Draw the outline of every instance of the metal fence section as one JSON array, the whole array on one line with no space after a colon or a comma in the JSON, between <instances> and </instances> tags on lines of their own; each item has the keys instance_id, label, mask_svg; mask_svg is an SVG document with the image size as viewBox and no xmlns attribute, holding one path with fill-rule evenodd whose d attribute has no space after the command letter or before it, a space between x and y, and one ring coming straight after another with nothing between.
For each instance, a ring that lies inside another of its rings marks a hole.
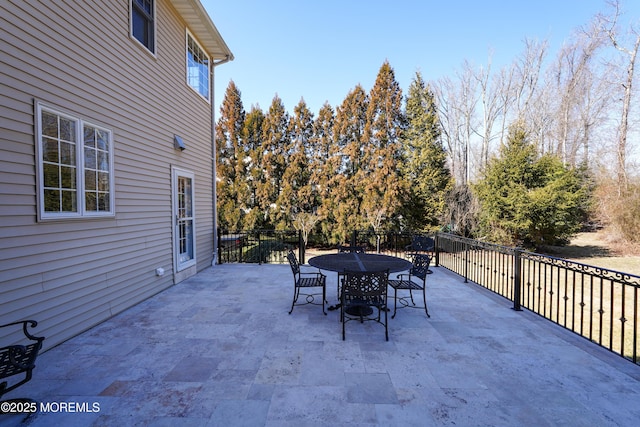
<instances>
[{"instance_id":1,"label":"metal fence section","mask_svg":"<svg viewBox=\"0 0 640 427\"><path fill-rule=\"evenodd\" d=\"M522 289L522 305L532 311L600 345L637 363L639 362L638 334L639 316L638 312L640 277L633 275L530 252L523 252L519 255L521 259Z\"/></svg>"},{"instance_id":2,"label":"metal fence section","mask_svg":"<svg viewBox=\"0 0 640 427\"><path fill-rule=\"evenodd\" d=\"M444 233L438 233L436 237L436 263L462 276L466 281L470 280L512 301L514 310L523 307L610 350L638 364L639 360L639 302L640 276L633 275L544 255L478 241Z\"/></svg>"},{"instance_id":3,"label":"metal fence section","mask_svg":"<svg viewBox=\"0 0 640 427\"><path fill-rule=\"evenodd\" d=\"M514 272L519 270L515 267L516 259L516 249L439 232L436 237L436 257L435 264L442 266L461 275L467 283L469 280L513 301L515 309L519 310L520 298L513 298L519 289L515 286L517 277Z\"/></svg>"},{"instance_id":4,"label":"metal fence section","mask_svg":"<svg viewBox=\"0 0 640 427\"><path fill-rule=\"evenodd\" d=\"M297 251L297 256L301 263L305 263L305 252L301 233L295 230L259 230L237 231L218 230L218 263L256 263L260 264L267 263L287 263L286 255L289 250Z\"/></svg>"},{"instance_id":5,"label":"metal fence section","mask_svg":"<svg viewBox=\"0 0 640 427\"><path fill-rule=\"evenodd\" d=\"M372 231L354 231L351 236L349 244L352 246L359 246L364 248L367 252L385 254L408 259L407 246L411 244L414 234L407 232L401 232L393 231L380 233L376 233Z\"/></svg>"},{"instance_id":6,"label":"metal fence section","mask_svg":"<svg viewBox=\"0 0 640 427\"><path fill-rule=\"evenodd\" d=\"M294 230L254 230L238 231L218 230L218 263L287 263L286 254L289 249L295 250L301 263L305 262L305 249L301 232ZM349 237L347 244L354 246L360 246L370 253L380 253L410 259L411 255L407 248L411 243L416 234L407 232L393 232L376 233L369 231L354 231Z\"/></svg>"}]
</instances>

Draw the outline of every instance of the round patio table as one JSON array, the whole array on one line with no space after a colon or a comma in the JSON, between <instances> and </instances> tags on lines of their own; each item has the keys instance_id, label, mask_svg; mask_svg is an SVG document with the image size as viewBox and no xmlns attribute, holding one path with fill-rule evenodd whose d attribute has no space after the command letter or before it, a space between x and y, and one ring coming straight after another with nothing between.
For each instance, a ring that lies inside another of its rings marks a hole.
<instances>
[{"instance_id":1,"label":"round patio table","mask_svg":"<svg viewBox=\"0 0 640 427\"><path fill-rule=\"evenodd\" d=\"M378 254L348 253L335 253L316 256L309 259L308 264L319 269L324 270L333 271L341 273L345 271L355 271L370 272L387 270L391 273L408 270L411 266L411 262L404 259L392 256Z\"/></svg>"},{"instance_id":2,"label":"round patio table","mask_svg":"<svg viewBox=\"0 0 640 427\"><path fill-rule=\"evenodd\" d=\"M404 259L392 256L377 254L355 253L335 253L316 256L309 259L308 264L322 270L334 271L340 273L347 271L351 271L374 272L387 270L391 273L408 270L412 264L408 261ZM328 307L328 310L335 310L340 307L340 304ZM367 312L363 315L368 315L372 313Z\"/></svg>"}]
</instances>

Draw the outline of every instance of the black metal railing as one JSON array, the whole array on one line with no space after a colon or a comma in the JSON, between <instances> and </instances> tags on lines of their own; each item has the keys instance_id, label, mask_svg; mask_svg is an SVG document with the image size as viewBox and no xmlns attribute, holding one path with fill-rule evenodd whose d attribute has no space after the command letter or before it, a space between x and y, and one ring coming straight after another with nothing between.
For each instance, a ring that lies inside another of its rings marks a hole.
<instances>
[{"instance_id":1,"label":"black metal railing","mask_svg":"<svg viewBox=\"0 0 640 427\"><path fill-rule=\"evenodd\" d=\"M294 230L254 230L238 231L218 230L218 263L238 262L243 263L287 263L286 252L290 249L297 250L300 262L305 264L305 248L301 232ZM349 235L348 242L343 243L355 246L361 246L368 252L386 254L410 259L410 253L406 250L417 233L403 232L392 232L377 233L366 231L355 231Z\"/></svg>"},{"instance_id":2,"label":"black metal railing","mask_svg":"<svg viewBox=\"0 0 640 427\"><path fill-rule=\"evenodd\" d=\"M359 246L364 248L366 252L385 254L404 258L408 257L406 247L411 244L414 233L393 231L378 233L371 231L361 231L355 231L351 234L349 244L352 246Z\"/></svg>"},{"instance_id":3,"label":"black metal railing","mask_svg":"<svg viewBox=\"0 0 640 427\"><path fill-rule=\"evenodd\" d=\"M518 271L515 254L516 249L439 232L436 237L436 256L435 265L442 266L462 276L466 282L471 281L491 290L496 293L509 299L514 302L514 309L520 310L520 298L515 297L520 287L515 285L518 277L514 272Z\"/></svg>"},{"instance_id":4,"label":"black metal railing","mask_svg":"<svg viewBox=\"0 0 640 427\"><path fill-rule=\"evenodd\" d=\"M439 232L436 237L436 264L448 269L475 283L511 300L515 310L525 308L638 364L640 351L639 330L640 276L624 273L545 255L524 251L520 249L501 246Z\"/></svg>"},{"instance_id":5,"label":"black metal railing","mask_svg":"<svg viewBox=\"0 0 640 427\"><path fill-rule=\"evenodd\" d=\"M286 254L290 249L296 251L301 264L305 262L304 246L301 233L295 230L263 230L231 231L219 229L217 235L217 263L224 263L287 263Z\"/></svg>"}]
</instances>

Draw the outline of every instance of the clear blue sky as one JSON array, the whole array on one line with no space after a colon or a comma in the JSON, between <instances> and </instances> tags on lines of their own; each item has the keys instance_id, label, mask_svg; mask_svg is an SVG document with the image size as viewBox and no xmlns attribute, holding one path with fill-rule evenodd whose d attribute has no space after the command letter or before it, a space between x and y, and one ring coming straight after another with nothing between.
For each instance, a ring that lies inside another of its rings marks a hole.
<instances>
[{"instance_id":1,"label":"clear blue sky","mask_svg":"<svg viewBox=\"0 0 640 427\"><path fill-rule=\"evenodd\" d=\"M358 83L369 92L383 61L388 60L405 95L417 70L427 82L448 75L453 76L465 60L477 65L486 65L491 51L493 67L498 68L509 63L523 51L525 39L549 41L552 56L573 31L589 22L597 13L612 11L604 0L399 0L392 1L338 0L315 1L295 0L201 0L235 57L234 61L217 67L215 77L215 97L216 115L230 80L234 81L240 90L245 110L257 103L266 113L276 93L283 101L286 110L291 114L302 97L315 116L326 101L335 108ZM621 0L623 11L637 22L640 17L640 2L636 0Z\"/></svg>"}]
</instances>

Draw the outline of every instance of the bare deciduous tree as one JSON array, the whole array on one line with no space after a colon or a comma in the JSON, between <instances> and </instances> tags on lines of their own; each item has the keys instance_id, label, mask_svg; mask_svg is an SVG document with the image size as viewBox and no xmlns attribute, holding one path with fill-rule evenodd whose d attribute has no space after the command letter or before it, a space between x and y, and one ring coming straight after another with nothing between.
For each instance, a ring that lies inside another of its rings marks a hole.
<instances>
[{"instance_id":1,"label":"bare deciduous tree","mask_svg":"<svg viewBox=\"0 0 640 427\"><path fill-rule=\"evenodd\" d=\"M376 251L379 252L380 248L380 232L382 228L383 223L386 217L386 209L381 207L373 208L366 211L366 216L368 222L372 227L376 236Z\"/></svg>"},{"instance_id":2,"label":"bare deciduous tree","mask_svg":"<svg viewBox=\"0 0 640 427\"><path fill-rule=\"evenodd\" d=\"M439 109L439 115L442 126L442 135L451 155L452 173L457 182L466 183L470 181L471 169L470 154L473 135L477 133L477 123L476 110L478 98L477 87L477 82L474 76L472 68L469 64L465 63L462 72L457 74L455 82L447 77L438 80L433 86Z\"/></svg>"},{"instance_id":3,"label":"bare deciduous tree","mask_svg":"<svg viewBox=\"0 0 640 427\"><path fill-rule=\"evenodd\" d=\"M597 82L592 69L596 51L604 44L597 25L592 25L576 34L572 41L564 46L559 52L556 64L552 69L555 94L560 94L556 115L557 127L557 144L556 151L564 163L575 166L577 161L577 154L580 149L587 150L592 124L600 118L595 112L602 113L602 109L595 106L602 104L602 100L606 98L600 94L596 94Z\"/></svg>"},{"instance_id":4,"label":"bare deciduous tree","mask_svg":"<svg viewBox=\"0 0 640 427\"><path fill-rule=\"evenodd\" d=\"M546 56L548 45L546 41L538 42L526 39L525 42L525 49L523 55L514 62L514 72L512 90L510 94L513 98L514 107L516 108L515 121L525 118L530 105L536 93L538 86L543 62Z\"/></svg>"},{"instance_id":5,"label":"bare deciduous tree","mask_svg":"<svg viewBox=\"0 0 640 427\"><path fill-rule=\"evenodd\" d=\"M617 152L617 174L619 193L627 187L628 181L626 167L627 143L627 138L629 130L629 113L631 105L633 80L634 80L635 63L638 51L640 47L640 33L631 25L630 31L634 39L631 43L632 47L628 47L623 45L621 40L620 31L617 27L618 21L620 14L620 4L618 0L608 2L615 9L612 17L600 15L599 18L603 29L616 49L626 56L627 61L625 81L621 83L624 93L622 102L621 121L620 119Z\"/></svg>"},{"instance_id":6,"label":"bare deciduous tree","mask_svg":"<svg viewBox=\"0 0 640 427\"><path fill-rule=\"evenodd\" d=\"M545 122L547 112L540 107L546 107L545 103L540 101L540 77L543 63L547 53L547 41L538 42L527 39L524 42L524 50L510 65L501 70L496 87L499 92L498 97L500 101L501 117L498 132L500 146L504 145L507 139L508 129L511 124L516 122L527 123L531 127L530 131L532 135L542 132L544 128L539 126Z\"/></svg>"},{"instance_id":7,"label":"bare deciduous tree","mask_svg":"<svg viewBox=\"0 0 640 427\"><path fill-rule=\"evenodd\" d=\"M321 217L314 213L303 212L299 212L292 215L292 220L294 228L302 233L305 248L308 242L308 237L310 233L314 228L316 224L320 221Z\"/></svg>"},{"instance_id":8,"label":"bare deciduous tree","mask_svg":"<svg viewBox=\"0 0 640 427\"><path fill-rule=\"evenodd\" d=\"M504 109L505 105L501 94L504 90L504 73L493 75L491 73L491 59L490 57L487 67L480 67L475 77L478 82L480 90L480 100L482 107L482 130L479 135L482 141L480 153L480 166L483 170L489 159L491 141L495 139L494 130L494 126L499 117L504 114Z\"/></svg>"}]
</instances>

